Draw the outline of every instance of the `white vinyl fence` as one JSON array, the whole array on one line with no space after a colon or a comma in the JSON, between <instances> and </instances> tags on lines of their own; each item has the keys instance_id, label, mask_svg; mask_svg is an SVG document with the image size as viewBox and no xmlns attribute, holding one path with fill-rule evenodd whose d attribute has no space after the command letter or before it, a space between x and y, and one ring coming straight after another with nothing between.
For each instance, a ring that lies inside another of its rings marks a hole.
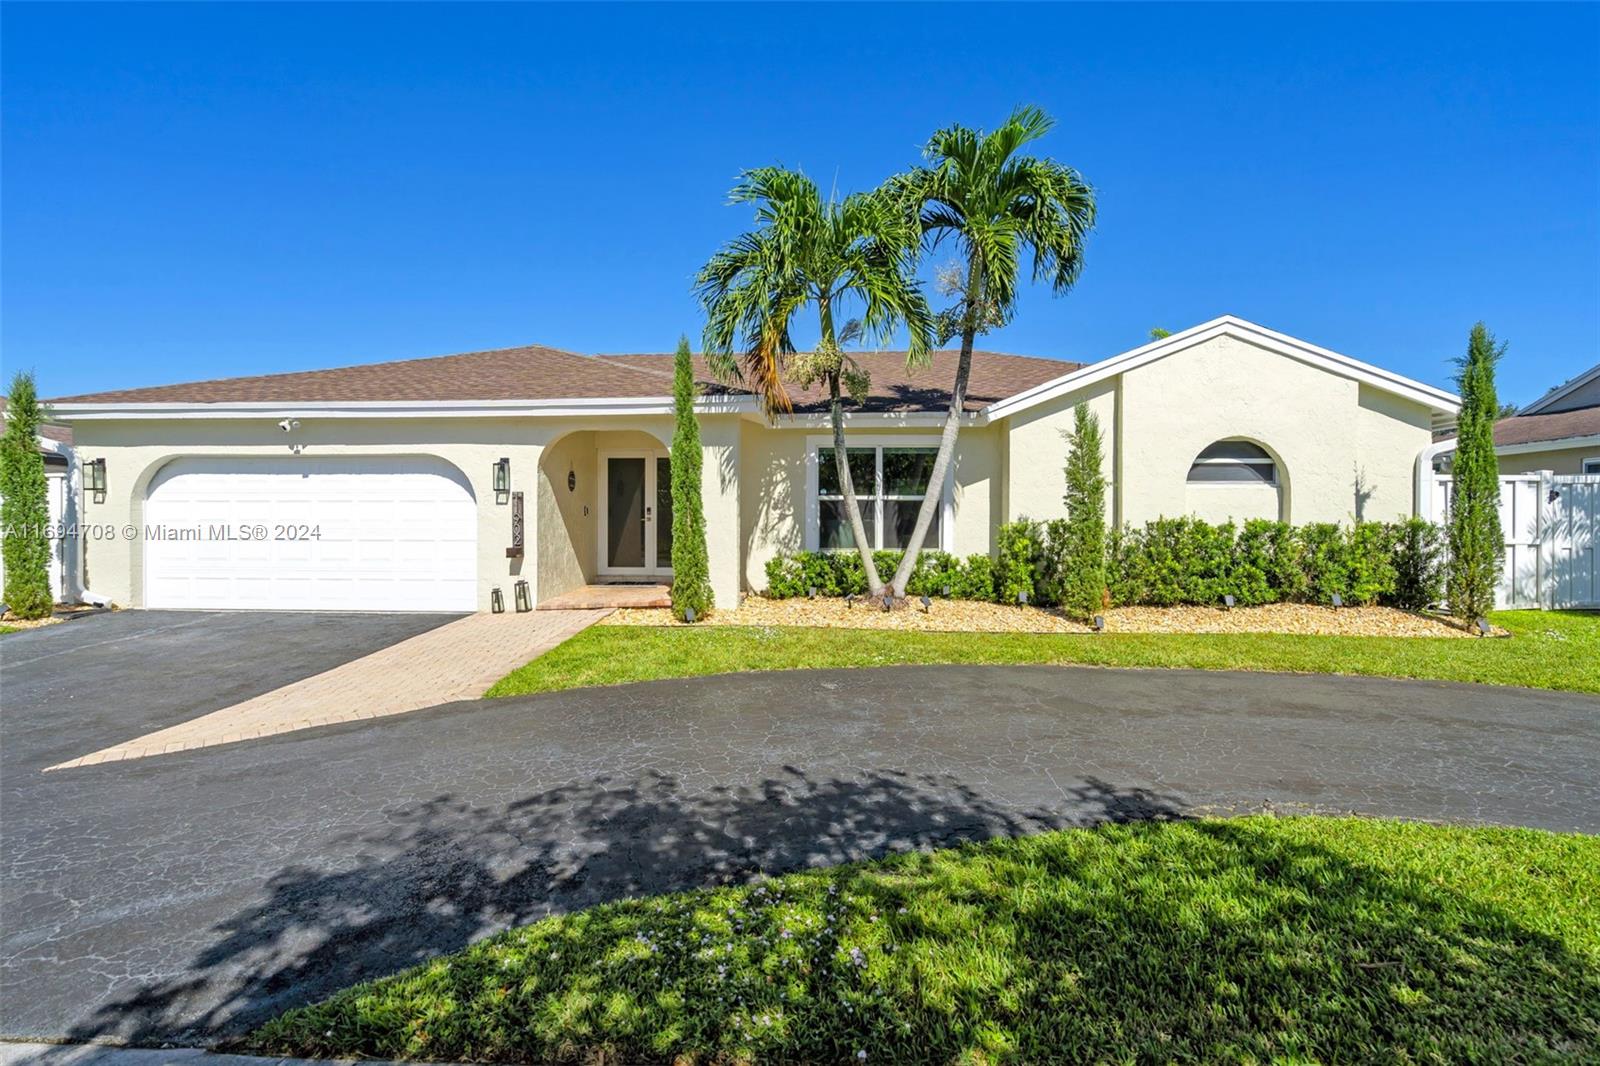
<instances>
[{"instance_id":1,"label":"white vinyl fence","mask_svg":"<svg viewBox=\"0 0 1600 1066\"><path fill-rule=\"evenodd\" d=\"M1500 516L1506 548L1503 574L1495 596L1497 608L1600 608L1600 572L1596 528L1600 521L1600 475L1559 476L1546 472L1500 476ZM1443 525L1449 518L1451 476L1434 474L1428 518Z\"/></svg>"}]
</instances>

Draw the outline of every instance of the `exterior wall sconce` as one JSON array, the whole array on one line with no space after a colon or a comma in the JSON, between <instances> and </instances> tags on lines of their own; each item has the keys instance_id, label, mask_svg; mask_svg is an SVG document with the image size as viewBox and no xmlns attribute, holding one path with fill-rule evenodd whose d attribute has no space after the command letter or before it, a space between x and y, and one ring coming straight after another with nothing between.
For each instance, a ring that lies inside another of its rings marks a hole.
<instances>
[{"instance_id":1,"label":"exterior wall sconce","mask_svg":"<svg viewBox=\"0 0 1600 1066\"><path fill-rule=\"evenodd\" d=\"M511 546L506 549L506 558L522 558L524 554L525 533L524 510L524 494L520 492L511 493Z\"/></svg>"},{"instance_id":2,"label":"exterior wall sconce","mask_svg":"<svg viewBox=\"0 0 1600 1066\"><path fill-rule=\"evenodd\" d=\"M106 460L102 458L97 458L86 462L83 467L84 490L93 493L95 503L104 503L106 494Z\"/></svg>"},{"instance_id":3,"label":"exterior wall sconce","mask_svg":"<svg viewBox=\"0 0 1600 1066\"><path fill-rule=\"evenodd\" d=\"M518 613L525 613L532 610L530 591L528 581L519 579L514 585L515 608Z\"/></svg>"},{"instance_id":4,"label":"exterior wall sconce","mask_svg":"<svg viewBox=\"0 0 1600 1066\"><path fill-rule=\"evenodd\" d=\"M505 604L503 594L501 588L497 586L492 588L490 600L492 613L504 613L505 609Z\"/></svg>"},{"instance_id":5,"label":"exterior wall sconce","mask_svg":"<svg viewBox=\"0 0 1600 1066\"><path fill-rule=\"evenodd\" d=\"M493 486L498 502L505 503L505 497L510 493L510 461L508 457L502 457L493 464Z\"/></svg>"}]
</instances>

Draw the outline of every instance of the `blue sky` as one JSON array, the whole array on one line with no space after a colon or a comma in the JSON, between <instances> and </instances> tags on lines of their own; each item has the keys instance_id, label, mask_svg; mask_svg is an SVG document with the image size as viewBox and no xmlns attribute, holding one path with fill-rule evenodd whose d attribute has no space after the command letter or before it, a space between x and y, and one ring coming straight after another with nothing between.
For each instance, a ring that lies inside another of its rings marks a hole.
<instances>
[{"instance_id":1,"label":"blue sky","mask_svg":"<svg viewBox=\"0 0 1600 1066\"><path fill-rule=\"evenodd\" d=\"M1098 190L1101 212L1082 282L1065 298L1029 291L1016 321L984 346L1060 358L1099 359L1140 343L1152 325L1176 329L1228 312L1443 386L1477 318L1511 343L1501 396L1522 403L1600 358L1600 6L823 6L5 6L3 41L3 351L6 370L34 367L44 394L337 365L537 342L584 351L661 351L702 325L688 287L696 267L749 219L723 199L740 168L784 162L845 190L869 187L910 162L936 126L994 124L1017 102L1038 102L1060 121L1040 150L1079 168Z\"/></svg>"}]
</instances>

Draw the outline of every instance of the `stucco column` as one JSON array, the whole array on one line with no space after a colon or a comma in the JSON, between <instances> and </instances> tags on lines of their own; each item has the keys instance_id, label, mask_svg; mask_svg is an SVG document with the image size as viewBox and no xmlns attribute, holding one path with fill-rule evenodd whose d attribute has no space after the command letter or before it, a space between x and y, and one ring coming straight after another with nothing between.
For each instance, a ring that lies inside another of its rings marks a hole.
<instances>
[{"instance_id":1,"label":"stucco column","mask_svg":"<svg viewBox=\"0 0 1600 1066\"><path fill-rule=\"evenodd\" d=\"M710 578L716 606L721 609L734 609L739 601L741 554L739 491L740 435L738 418L734 416L713 416L700 419L703 455L702 488Z\"/></svg>"}]
</instances>

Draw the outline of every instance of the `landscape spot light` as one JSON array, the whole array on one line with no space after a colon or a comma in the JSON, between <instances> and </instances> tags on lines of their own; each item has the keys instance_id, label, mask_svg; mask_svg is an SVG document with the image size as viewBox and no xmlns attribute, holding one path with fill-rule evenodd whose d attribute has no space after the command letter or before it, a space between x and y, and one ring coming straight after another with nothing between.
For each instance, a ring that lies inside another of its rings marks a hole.
<instances>
[{"instance_id":1,"label":"landscape spot light","mask_svg":"<svg viewBox=\"0 0 1600 1066\"><path fill-rule=\"evenodd\" d=\"M1491 628L1490 624L1486 618L1478 618L1476 621L1476 626L1478 630L1478 636L1481 637L1489 636L1491 632Z\"/></svg>"},{"instance_id":2,"label":"landscape spot light","mask_svg":"<svg viewBox=\"0 0 1600 1066\"><path fill-rule=\"evenodd\" d=\"M497 586L491 589L491 611L494 613L504 613L505 609L504 597L501 588Z\"/></svg>"},{"instance_id":3,"label":"landscape spot light","mask_svg":"<svg viewBox=\"0 0 1600 1066\"><path fill-rule=\"evenodd\" d=\"M1020 590L1017 594L1017 601L1019 605L1026 606L1028 602L1028 592L1025 590Z\"/></svg>"},{"instance_id":4,"label":"landscape spot light","mask_svg":"<svg viewBox=\"0 0 1600 1066\"><path fill-rule=\"evenodd\" d=\"M1224 594L1224 604L1226 609L1232 609L1235 605L1235 597L1231 594Z\"/></svg>"},{"instance_id":5,"label":"landscape spot light","mask_svg":"<svg viewBox=\"0 0 1600 1066\"><path fill-rule=\"evenodd\" d=\"M855 594L851 593L847 593L845 597L845 602L848 610L849 609L853 608L853 604L855 599Z\"/></svg>"},{"instance_id":6,"label":"landscape spot light","mask_svg":"<svg viewBox=\"0 0 1600 1066\"><path fill-rule=\"evenodd\" d=\"M696 613L692 607L685 607L684 612L684 622L692 624L696 621Z\"/></svg>"},{"instance_id":7,"label":"landscape spot light","mask_svg":"<svg viewBox=\"0 0 1600 1066\"><path fill-rule=\"evenodd\" d=\"M883 599L883 609L886 613L892 610L894 599L893 595L889 593L885 593Z\"/></svg>"},{"instance_id":8,"label":"landscape spot light","mask_svg":"<svg viewBox=\"0 0 1600 1066\"><path fill-rule=\"evenodd\" d=\"M942 588L942 595L947 599L951 598L952 592L952 586L946 583Z\"/></svg>"},{"instance_id":9,"label":"landscape spot light","mask_svg":"<svg viewBox=\"0 0 1600 1066\"><path fill-rule=\"evenodd\" d=\"M1336 592L1332 594L1331 600L1333 608L1342 608L1344 605L1342 595Z\"/></svg>"},{"instance_id":10,"label":"landscape spot light","mask_svg":"<svg viewBox=\"0 0 1600 1066\"><path fill-rule=\"evenodd\" d=\"M808 590L808 597L813 600L817 598L818 591L816 586L810 586Z\"/></svg>"},{"instance_id":11,"label":"landscape spot light","mask_svg":"<svg viewBox=\"0 0 1600 1066\"><path fill-rule=\"evenodd\" d=\"M1093 632L1100 633L1104 632L1105 626L1104 615L1094 615L1092 621Z\"/></svg>"},{"instance_id":12,"label":"landscape spot light","mask_svg":"<svg viewBox=\"0 0 1600 1066\"><path fill-rule=\"evenodd\" d=\"M925 614L931 611L931 598L925 594L919 597Z\"/></svg>"}]
</instances>

